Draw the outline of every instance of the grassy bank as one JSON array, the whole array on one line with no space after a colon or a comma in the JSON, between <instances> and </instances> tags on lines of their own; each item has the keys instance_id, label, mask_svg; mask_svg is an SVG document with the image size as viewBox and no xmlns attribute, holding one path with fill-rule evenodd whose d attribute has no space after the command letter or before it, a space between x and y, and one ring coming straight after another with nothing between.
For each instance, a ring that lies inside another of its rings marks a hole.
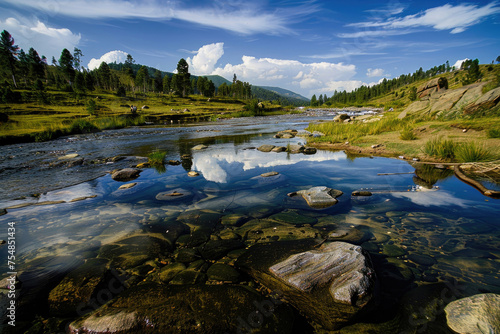
<instances>
[{"instance_id":1,"label":"grassy bank","mask_svg":"<svg viewBox=\"0 0 500 334\"><path fill-rule=\"evenodd\" d=\"M248 101L225 98L208 98L196 95L183 98L171 95L157 94L142 94L132 97L119 97L113 94L103 93L90 94L85 96L76 96L72 93L57 91L46 91L46 103L37 102L0 104L0 112L8 116L8 121L0 123L0 145L20 142L41 141L51 140L60 136L66 135L150 124L177 124L189 122L208 121L225 118L255 116L254 112L247 107ZM266 104L263 114L287 113L291 111L283 109L278 105ZM132 115L129 105L137 106L137 115Z\"/></svg>"},{"instance_id":2,"label":"grassy bank","mask_svg":"<svg viewBox=\"0 0 500 334\"><path fill-rule=\"evenodd\" d=\"M308 143L320 147L346 150L353 153L360 153L389 156L403 156L428 161L456 162L489 161L500 159L500 139L498 135L499 131L500 117L496 116L476 118L441 121L429 118L413 119L409 118L397 119L398 112L386 112L382 117L378 116L373 117L371 122L356 121L348 123L327 122L310 124L307 130L323 132L326 136L322 137L309 139Z\"/></svg>"}]
</instances>

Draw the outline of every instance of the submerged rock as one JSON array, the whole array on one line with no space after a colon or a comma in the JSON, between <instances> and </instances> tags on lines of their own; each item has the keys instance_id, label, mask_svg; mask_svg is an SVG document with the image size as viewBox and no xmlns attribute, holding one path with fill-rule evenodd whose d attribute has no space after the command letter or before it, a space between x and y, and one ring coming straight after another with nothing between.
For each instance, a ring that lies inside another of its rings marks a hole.
<instances>
[{"instance_id":1,"label":"submerged rock","mask_svg":"<svg viewBox=\"0 0 500 334\"><path fill-rule=\"evenodd\" d=\"M270 244L257 245L252 247L238 259L236 264L269 289L281 292L284 298L310 319L328 330L338 329L353 319L367 304L371 300L375 282L375 275L369 259L361 247L342 242L336 242L328 243L315 250L310 250L316 241L309 241L277 242ZM308 251L296 252L307 247Z\"/></svg>"},{"instance_id":2,"label":"submerged rock","mask_svg":"<svg viewBox=\"0 0 500 334\"><path fill-rule=\"evenodd\" d=\"M336 204L338 201L336 198L342 195L344 193L342 191L333 189L323 186L317 186L319 187L314 187L307 190L296 191L296 195L301 195L306 201L309 206L315 208L326 208ZM291 194L293 197L294 193Z\"/></svg>"},{"instance_id":3,"label":"submerged rock","mask_svg":"<svg viewBox=\"0 0 500 334\"><path fill-rule=\"evenodd\" d=\"M372 196L372 193L369 191L357 190L359 191L353 191L351 195L354 196Z\"/></svg>"},{"instance_id":4,"label":"submerged rock","mask_svg":"<svg viewBox=\"0 0 500 334\"><path fill-rule=\"evenodd\" d=\"M461 333L477 334L488 333L500 333L500 295L491 293L481 294L457 300L452 302L445 307L447 322L449 327L456 332Z\"/></svg>"},{"instance_id":5,"label":"submerged rock","mask_svg":"<svg viewBox=\"0 0 500 334\"><path fill-rule=\"evenodd\" d=\"M91 300L100 289L105 288L109 285L115 290L121 291L125 288L118 278L118 276L114 277L107 269L107 261L102 259L91 259L83 265L68 274L50 293L48 299L51 314L61 316L69 316L77 314L90 305ZM107 295L108 300L112 298L112 293L108 290Z\"/></svg>"},{"instance_id":6,"label":"submerged rock","mask_svg":"<svg viewBox=\"0 0 500 334\"><path fill-rule=\"evenodd\" d=\"M192 195L193 194L189 191L185 189L178 188L170 191L165 192L157 193L156 198L157 200L166 201L171 201L183 199Z\"/></svg>"},{"instance_id":7,"label":"submerged rock","mask_svg":"<svg viewBox=\"0 0 500 334\"><path fill-rule=\"evenodd\" d=\"M131 183L125 184L119 187L119 189L128 189L133 187L137 185L137 183L135 182L133 183Z\"/></svg>"},{"instance_id":8,"label":"submerged rock","mask_svg":"<svg viewBox=\"0 0 500 334\"><path fill-rule=\"evenodd\" d=\"M137 178L142 171L142 170L135 168L126 168L113 172L111 176L113 180L119 181L123 181L123 182L132 180Z\"/></svg>"},{"instance_id":9,"label":"submerged rock","mask_svg":"<svg viewBox=\"0 0 500 334\"><path fill-rule=\"evenodd\" d=\"M146 283L130 289L121 294L117 298L94 312L75 321L69 325L69 333L80 333L84 332L97 334L112 333L142 333L146 332L165 333L248 333L292 333L294 322L293 311L279 300L269 297L264 297L251 288L235 285L162 285L150 283Z\"/></svg>"},{"instance_id":10,"label":"submerged rock","mask_svg":"<svg viewBox=\"0 0 500 334\"><path fill-rule=\"evenodd\" d=\"M221 281L226 282L237 283L240 278L240 274L237 270L230 266L225 264L219 263L214 263L207 271L207 275L209 280Z\"/></svg>"}]
</instances>

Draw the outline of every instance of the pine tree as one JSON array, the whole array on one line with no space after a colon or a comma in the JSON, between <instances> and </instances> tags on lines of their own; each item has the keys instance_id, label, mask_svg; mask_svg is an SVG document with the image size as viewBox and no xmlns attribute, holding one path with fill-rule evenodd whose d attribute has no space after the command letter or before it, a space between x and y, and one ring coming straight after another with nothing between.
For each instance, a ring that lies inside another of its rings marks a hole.
<instances>
[{"instance_id":1,"label":"pine tree","mask_svg":"<svg viewBox=\"0 0 500 334\"><path fill-rule=\"evenodd\" d=\"M3 30L0 36L0 64L2 67L6 67L10 70L12 77L13 82L15 87L17 88L16 78L15 77L16 57L18 54L19 47L15 43L14 39L7 30Z\"/></svg>"},{"instance_id":2,"label":"pine tree","mask_svg":"<svg viewBox=\"0 0 500 334\"><path fill-rule=\"evenodd\" d=\"M59 61L59 66L61 70L70 84L71 85L74 79L75 73L75 71L73 67L73 59L74 59L70 51L65 48L64 50L63 48Z\"/></svg>"},{"instance_id":3,"label":"pine tree","mask_svg":"<svg viewBox=\"0 0 500 334\"><path fill-rule=\"evenodd\" d=\"M177 74L178 78L176 79L178 80L177 84L179 85L178 90L179 88L179 92L183 97L185 96L189 93L190 87L190 79L189 66L185 59L181 58L183 59L180 59L177 65Z\"/></svg>"},{"instance_id":4,"label":"pine tree","mask_svg":"<svg viewBox=\"0 0 500 334\"><path fill-rule=\"evenodd\" d=\"M314 94L311 99L310 105L314 107L315 106L317 106L317 98L315 94Z\"/></svg>"}]
</instances>

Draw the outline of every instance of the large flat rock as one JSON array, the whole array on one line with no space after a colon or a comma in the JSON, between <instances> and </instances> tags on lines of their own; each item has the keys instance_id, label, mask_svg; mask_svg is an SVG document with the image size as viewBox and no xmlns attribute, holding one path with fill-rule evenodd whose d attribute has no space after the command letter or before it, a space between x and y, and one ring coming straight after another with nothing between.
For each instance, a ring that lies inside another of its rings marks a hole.
<instances>
[{"instance_id":1,"label":"large flat rock","mask_svg":"<svg viewBox=\"0 0 500 334\"><path fill-rule=\"evenodd\" d=\"M258 244L252 247L237 259L237 266L248 273L255 279L272 291L280 291L284 299L291 304L311 321L311 323L326 330L334 330L343 327L355 318L360 319L371 306L372 293L375 285L375 277L371 262L368 257L360 247L343 242L332 242L315 249L318 245L318 240L309 239Z\"/></svg>"}]
</instances>

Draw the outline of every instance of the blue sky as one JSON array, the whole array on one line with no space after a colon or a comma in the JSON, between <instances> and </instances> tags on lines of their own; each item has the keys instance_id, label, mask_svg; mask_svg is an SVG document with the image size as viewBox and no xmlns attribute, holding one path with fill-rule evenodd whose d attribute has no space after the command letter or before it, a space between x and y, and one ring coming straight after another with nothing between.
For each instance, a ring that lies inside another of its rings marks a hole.
<instances>
[{"instance_id":1,"label":"blue sky","mask_svg":"<svg viewBox=\"0 0 500 334\"><path fill-rule=\"evenodd\" d=\"M377 83L384 78L394 78L404 73L412 73L420 67L426 69L449 61L451 65L466 58L479 59L480 63L490 63L500 55L500 1L494 1L362 1L313 1L215 0L211 1L169 0L126 1L112 0L0 0L0 29L9 31L20 47L26 50L32 47L51 60L53 56L58 59L64 47L72 51L76 46L83 51L83 66L92 68L102 61L121 61L130 53L138 63L173 72L180 58L186 58L194 75L220 74L231 81L234 73L239 79L256 85L277 86L291 90L307 97L322 94L332 95L335 90L351 90L362 85Z\"/></svg>"}]
</instances>

